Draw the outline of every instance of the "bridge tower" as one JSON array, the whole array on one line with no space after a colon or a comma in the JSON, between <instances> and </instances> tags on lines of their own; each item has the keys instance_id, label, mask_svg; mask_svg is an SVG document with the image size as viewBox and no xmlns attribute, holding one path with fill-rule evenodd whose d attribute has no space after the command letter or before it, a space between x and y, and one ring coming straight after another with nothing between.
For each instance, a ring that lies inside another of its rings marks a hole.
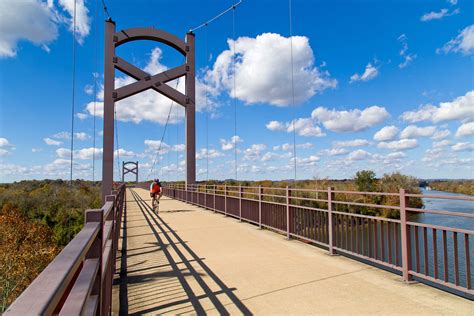
<instances>
[{"instance_id":1,"label":"bridge tower","mask_svg":"<svg viewBox=\"0 0 474 316\"><path fill-rule=\"evenodd\" d=\"M116 32L115 22L110 19L105 22L105 52L104 75L104 114L103 147L102 194L102 198L105 202L105 196L111 194L113 181L114 137L114 110L116 102L149 89L153 90L164 95L185 108L185 135L186 157L186 185L194 184L196 176L195 147L195 35L191 32L187 33L184 42L174 35L164 31L151 28L131 28ZM185 58L185 63L179 66L157 74L149 74L129 63L115 54L115 50L118 46L137 40L149 40L159 42L172 47L182 54ZM114 84L115 80L115 68L137 80L133 83L116 89ZM185 76L185 90L184 94L165 83Z\"/></svg>"},{"instance_id":2,"label":"bridge tower","mask_svg":"<svg viewBox=\"0 0 474 316\"><path fill-rule=\"evenodd\" d=\"M136 178L135 182L138 183L138 169L139 163L138 161L134 162L133 161L129 161L127 162L122 162L122 180L123 184L125 181L125 175L129 173L135 174L135 178ZM131 169L130 167L129 169L128 165L132 165Z\"/></svg>"}]
</instances>

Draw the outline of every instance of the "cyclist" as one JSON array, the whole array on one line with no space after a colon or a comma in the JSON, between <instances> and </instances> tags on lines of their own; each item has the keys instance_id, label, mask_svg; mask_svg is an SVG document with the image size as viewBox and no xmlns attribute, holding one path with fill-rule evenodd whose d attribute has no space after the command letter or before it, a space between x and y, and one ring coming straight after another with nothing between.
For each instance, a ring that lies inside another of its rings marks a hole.
<instances>
[{"instance_id":1,"label":"cyclist","mask_svg":"<svg viewBox=\"0 0 474 316\"><path fill-rule=\"evenodd\" d=\"M159 180L160 179L156 179L151 183L150 188L150 196L152 199L152 206L153 210L157 209L159 205L159 199L162 197L163 193L162 186Z\"/></svg>"}]
</instances>

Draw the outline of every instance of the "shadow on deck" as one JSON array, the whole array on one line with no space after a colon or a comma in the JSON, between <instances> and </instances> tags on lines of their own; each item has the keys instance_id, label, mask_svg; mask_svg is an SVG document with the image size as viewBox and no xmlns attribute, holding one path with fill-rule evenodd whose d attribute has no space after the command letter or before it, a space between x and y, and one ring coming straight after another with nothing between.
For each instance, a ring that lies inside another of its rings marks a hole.
<instances>
[{"instance_id":1,"label":"shadow on deck","mask_svg":"<svg viewBox=\"0 0 474 316\"><path fill-rule=\"evenodd\" d=\"M123 315L139 315L149 313L167 313L172 314L191 313L204 314L210 311L214 311L222 315L230 315L232 311L238 311L242 314L251 315L250 310L237 297L233 292L236 288L229 288L206 264L203 258L199 257L170 225L154 212L144 199L134 189L129 191L135 203L129 203L124 215L121 248L121 258L118 258L118 276L115 280L115 286L118 290L119 306L115 306L113 313ZM173 213L190 212L194 210L181 209L167 211ZM134 235L128 236L132 230ZM136 234L139 230L143 234ZM133 247L140 244L142 247ZM134 241L129 240L133 236Z\"/></svg>"}]
</instances>

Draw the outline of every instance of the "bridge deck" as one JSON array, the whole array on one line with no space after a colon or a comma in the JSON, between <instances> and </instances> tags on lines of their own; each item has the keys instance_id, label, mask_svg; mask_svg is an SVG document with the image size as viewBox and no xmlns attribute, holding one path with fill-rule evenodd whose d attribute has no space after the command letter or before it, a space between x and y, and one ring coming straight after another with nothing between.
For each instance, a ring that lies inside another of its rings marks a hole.
<instances>
[{"instance_id":1,"label":"bridge deck","mask_svg":"<svg viewBox=\"0 0 474 316\"><path fill-rule=\"evenodd\" d=\"M124 218L122 238L119 242L122 255L117 261L117 271L114 289L115 314L179 314L184 313L205 314L256 314L373 313L418 313L422 314L445 313L472 314L474 304L467 300L421 284L406 285L399 276L372 267L341 256L330 257L324 250L296 241L288 241L283 236L264 230L258 230L255 226L181 202L164 197L161 202L159 217L150 210L148 193L141 189L127 190L127 206Z\"/></svg>"}]
</instances>

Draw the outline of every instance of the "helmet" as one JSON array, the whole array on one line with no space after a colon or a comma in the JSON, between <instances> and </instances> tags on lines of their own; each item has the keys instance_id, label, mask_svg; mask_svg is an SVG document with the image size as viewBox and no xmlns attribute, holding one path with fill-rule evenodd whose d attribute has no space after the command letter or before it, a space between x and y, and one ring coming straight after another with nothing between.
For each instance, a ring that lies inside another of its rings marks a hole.
<instances>
[{"instance_id":1,"label":"helmet","mask_svg":"<svg viewBox=\"0 0 474 316\"><path fill-rule=\"evenodd\" d=\"M158 183L159 181L158 177L157 179L154 180L154 182Z\"/></svg>"}]
</instances>

